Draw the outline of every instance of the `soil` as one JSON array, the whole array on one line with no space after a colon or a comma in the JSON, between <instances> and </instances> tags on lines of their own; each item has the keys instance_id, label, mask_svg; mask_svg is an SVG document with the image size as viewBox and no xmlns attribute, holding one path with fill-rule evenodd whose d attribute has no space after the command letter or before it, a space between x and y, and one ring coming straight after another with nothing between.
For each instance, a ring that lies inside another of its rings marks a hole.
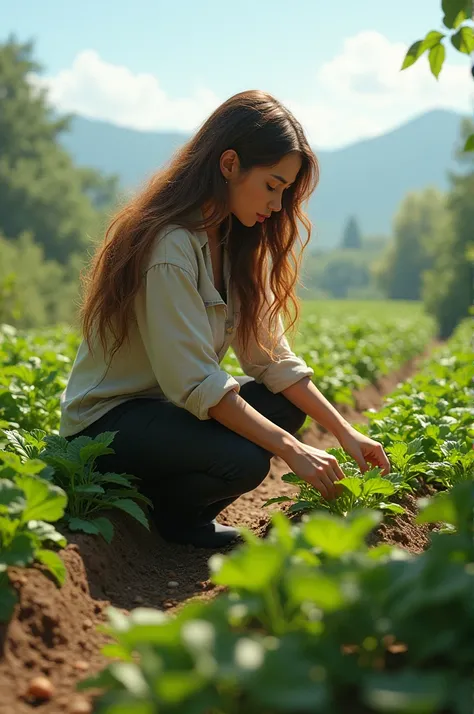
<instances>
[{"instance_id":1,"label":"soil","mask_svg":"<svg viewBox=\"0 0 474 714\"><path fill-rule=\"evenodd\" d=\"M208 560L213 551L163 542L152 524L150 532L125 514L110 513L115 529L115 535L110 546L100 538L80 533L65 532L68 546L59 552L67 568L66 584L60 589L41 565L27 569L9 568L10 577L19 597L12 620L6 625L0 625L0 714L23 714L34 710L46 714L72 714L76 711L87 712L87 708L76 709L80 702L91 711L91 693L77 695L74 685L80 680L102 669L108 660L99 651L108 639L95 628L106 620L106 610L109 605L128 611L140 605L173 611L191 597L210 598L222 589L209 582ZM262 508L264 502L274 496L293 493L293 487L280 481L288 467L275 457L269 475L259 488L241 497L218 517L223 524L246 526L263 538L268 530L271 510ZM405 515L389 518L371 535L371 543L384 542L393 543L418 554L428 545L430 527L416 525L413 520L416 509L415 499L408 496L404 498ZM356 407L339 409L350 422L364 423L363 411L371 407L377 409L381 406L383 397L415 372L426 353L406 364L396 373L356 394ZM27 698L29 682L36 676L48 676L54 688L53 697L43 701ZM304 442L324 449L337 445L334 437L313 424L301 437Z\"/></svg>"}]
</instances>

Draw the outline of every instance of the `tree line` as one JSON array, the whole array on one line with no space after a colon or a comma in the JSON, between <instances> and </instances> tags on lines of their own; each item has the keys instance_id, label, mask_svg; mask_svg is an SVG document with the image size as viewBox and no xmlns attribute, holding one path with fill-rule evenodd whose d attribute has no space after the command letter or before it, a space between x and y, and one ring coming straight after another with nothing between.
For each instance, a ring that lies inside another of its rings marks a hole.
<instances>
[{"instance_id":1,"label":"tree line","mask_svg":"<svg viewBox=\"0 0 474 714\"><path fill-rule=\"evenodd\" d=\"M31 81L31 74L41 72L41 67L34 58L33 43L21 43L11 36L0 48L0 95L2 107L0 114L0 322L8 322L25 327L39 327L60 322L75 324L80 286L80 273L92 253L93 243L102 239L107 220L120 194L118 177L104 175L92 169L77 166L58 140L62 132L67 131L71 117L57 117L48 104L46 93ZM444 194L433 188L410 194L404 200L394 221L392 238L363 236L355 216L349 217L338 249L328 254L312 253L305 259L303 281L313 297L360 298L379 298L423 300L426 308L438 320L441 336L447 336L461 318L468 314L473 300L474 216L474 159L465 154L458 174L450 176L450 190ZM472 131L472 123L465 121L460 138L464 141Z\"/></svg>"}]
</instances>

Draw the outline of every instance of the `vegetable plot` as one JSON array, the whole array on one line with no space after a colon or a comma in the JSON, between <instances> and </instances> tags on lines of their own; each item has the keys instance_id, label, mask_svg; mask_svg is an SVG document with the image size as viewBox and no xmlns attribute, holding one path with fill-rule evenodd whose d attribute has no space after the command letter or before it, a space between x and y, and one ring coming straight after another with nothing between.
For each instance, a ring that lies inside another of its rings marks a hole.
<instances>
[{"instance_id":1,"label":"vegetable plot","mask_svg":"<svg viewBox=\"0 0 474 714\"><path fill-rule=\"evenodd\" d=\"M426 430L419 420L394 409L392 428L387 438L402 470L415 457L408 481L401 470L387 484L411 489L428 477L443 491L429 499L421 499L417 523L436 523L428 550L417 556L385 543L369 549L365 539L383 517L383 511L363 508L369 498L393 495L371 490L371 482L380 486L378 474L349 475L341 508L346 517L327 512L322 502L298 525L279 512L273 514L273 528L265 541L244 530L246 544L226 556L214 555L210 561L214 582L229 589L211 602L189 603L174 617L149 608L137 608L128 616L110 607L109 624L101 629L116 640L103 651L114 659L102 673L79 684L80 690L98 686L106 690L97 703L98 714L122 711L151 714L155 712L271 714L278 712L407 712L471 714L472 708L472 685L474 617L474 549L472 460L467 449L473 431L465 410L472 407L473 364L468 351L469 326L465 326L434 363L450 371L451 388L455 374L457 389L439 395L445 421L427 437L413 432L414 424ZM444 380L430 362L421 376L397 392L389 403L395 405L406 394L418 393L421 383L426 392ZM430 457L438 458L446 449L461 454L463 472L430 469ZM372 417L372 426L388 417L386 411Z\"/></svg>"}]
</instances>

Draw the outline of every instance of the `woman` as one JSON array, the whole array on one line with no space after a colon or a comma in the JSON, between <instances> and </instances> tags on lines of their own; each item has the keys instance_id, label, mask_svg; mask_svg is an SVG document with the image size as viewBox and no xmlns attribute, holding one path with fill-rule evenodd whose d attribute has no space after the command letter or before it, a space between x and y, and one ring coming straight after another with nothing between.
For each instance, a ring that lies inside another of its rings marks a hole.
<instances>
[{"instance_id":1,"label":"woman","mask_svg":"<svg viewBox=\"0 0 474 714\"><path fill-rule=\"evenodd\" d=\"M298 311L294 293L301 253L296 254L299 220L310 238L310 223L301 209L318 181L318 165L299 123L275 98L259 90L236 94L218 108L195 135L149 183L111 222L104 245L97 251L87 281L81 316L84 336L61 400L60 434L70 439L82 434L93 437L104 431L118 431L112 445L116 453L100 458L100 470L131 473L141 478L141 490L153 500L155 525L166 540L204 547L220 547L238 538L238 530L218 524L215 516L242 494L256 488L268 474L271 456L279 455L293 472L315 486L325 498L333 498L342 472L335 457L300 442L295 436L307 414L335 434L343 448L366 470L369 462L389 471L389 463L381 445L353 429L310 382L313 370L291 351L283 330L283 318L293 327ZM219 366L231 345L247 377L235 379Z\"/></svg>"}]
</instances>

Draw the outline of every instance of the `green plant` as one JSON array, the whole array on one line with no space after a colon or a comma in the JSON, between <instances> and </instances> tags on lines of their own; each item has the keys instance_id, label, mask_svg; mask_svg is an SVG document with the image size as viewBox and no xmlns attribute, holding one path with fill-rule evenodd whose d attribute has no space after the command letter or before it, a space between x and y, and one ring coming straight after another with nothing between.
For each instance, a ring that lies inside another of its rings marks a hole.
<instances>
[{"instance_id":1,"label":"green plant","mask_svg":"<svg viewBox=\"0 0 474 714\"><path fill-rule=\"evenodd\" d=\"M135 501L139 500L151 506L152 502L132 484L138 478L130 474L102 473L95 469L95 461L101 456L115 453L110 446L117 432L105 432L95 437L80 436L68 442L65 438L55 435L47 435L39 429L31 433L12 430L3 430L10 447L24 460L36 457L41 459L47 466L42 475L62 488L68 496L67 512L64 517L64 522L70 530L102 535L108 543L112 540L114 532L113 525L108 517L94 515L107 509L118 509L127 513L149 530L149 524L144 512Z\"/></svg>"},{"instance_id":2,"label":"green plant","mask_svg":"<svg viewBox=\"0 0 474 714\"><path fill-rule=\"evenodd\" d=\"M277 503L292 502L288 512L293 513L301 511L307 511L317 508L322 508L339 515L345 516L356 508L375 508L396 514L404 513L404 509L400 504L386 502L386 498L395 494L400 490L401 483L398 474L382 477L380 468L374 468L362 475L357 466L349 462L345 454L339 449L332 449L328 451L336 456L346 477L338 481L340 494L333 500L326 500L317 489L298 477L293 473L289 473L282 476L282 481L297 486L299 490L298 494L293 498L286 496L275 497L266 501L264 507Z\"/></svg>"},{"instance_id":3,"label":"green plant","mask_svg":"<svg viewBox=\"0 0 474 714\"><path fill-rule=\"evenodd\" d=\"M211 601L188 603L173 617L149 608L138 608L128 616L110 607L108 624L99 628L115 640L102 651L113 659L103 672L78 684L80 690L98 687L104 690L95 705L96 714L160 714L210 712L217 714L265 714L311 712L338 714L367 707L374 712L409 712L471 714L470 677L474 661L471 636L474 619L472 592L474 581L472 510L474 506L474 484L462 483L446 496L442 514L451 524L453 532L433 534L432 548L417 557L386 545L368 549L365 537L380 522L381 514L363 509L344 518L316 511L302 525L294 525L281 513L273 513L273 527L266 542L244 530L245 544L228 555L214 555L210 561L213 582L229 589ZM424 512L425 520L440 516L439 503L434 511L431 501Z\"/></svg>"},{"instance_id":4,"label":"green plant","mask_svg":"<svg viewBox=\"0 0 474 714\"><path fill-rule=\"evenodd\" d=\"M64 582L67 572L59 555L43 546L50 542L64 547L67 539L50 524L63 516L67 501L66 493L60 488L37 476L44 469L45 463L35 459L22 463L16 454L0 451L0 621L6 621L11 617L17 598L9 583L7 571L8 566L28 566L36 560L46 566L61 586Z\"/></svg>"}]
</instances>

